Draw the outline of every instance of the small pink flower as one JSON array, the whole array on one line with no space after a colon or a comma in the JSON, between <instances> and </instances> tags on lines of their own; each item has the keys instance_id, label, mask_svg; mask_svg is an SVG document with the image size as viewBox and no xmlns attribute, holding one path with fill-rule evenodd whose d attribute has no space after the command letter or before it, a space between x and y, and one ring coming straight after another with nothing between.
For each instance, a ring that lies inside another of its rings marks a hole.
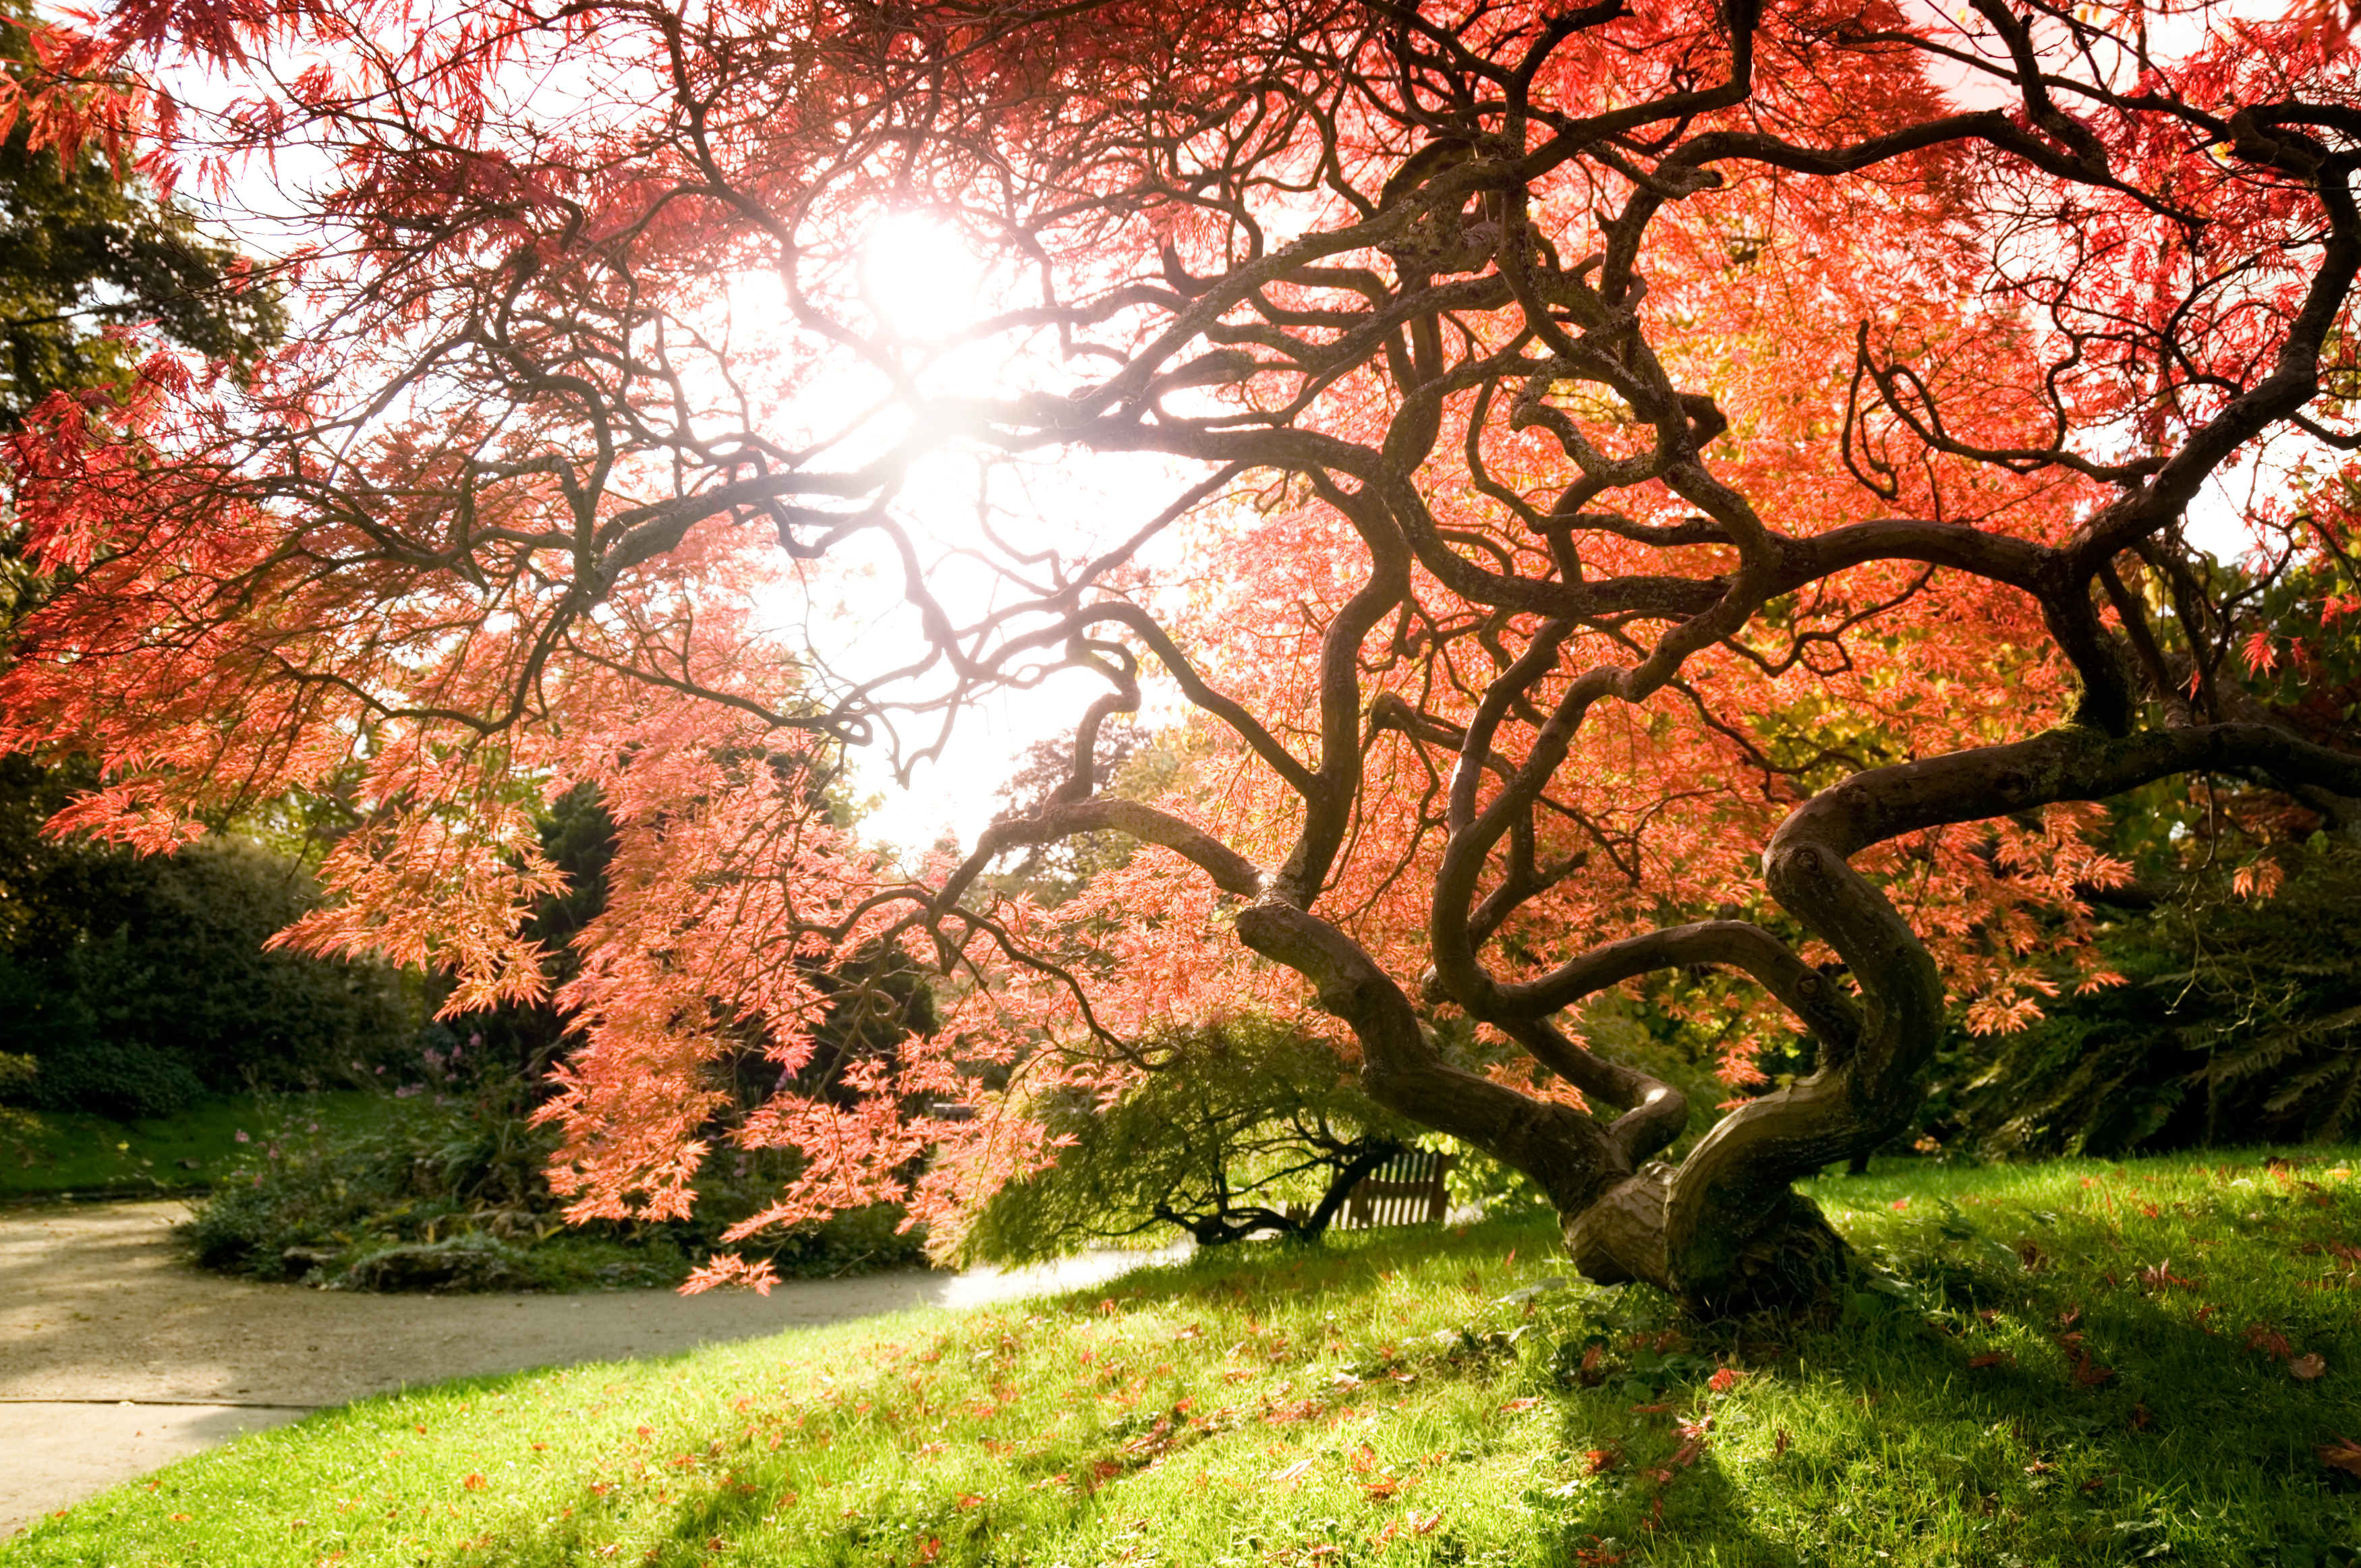
<instances>
[{"instance_id":1,"label":"small pink flower","mask_svg":"<svg viewBox=\"0 0 2361 1568\"><path fill-rule=\"evenodd\" d=\"M238 1129L235 1135L235 1141L240 1144L245 1144L250 1142L249 1135L242 1129Z\"/></svg>"}]
</instances>

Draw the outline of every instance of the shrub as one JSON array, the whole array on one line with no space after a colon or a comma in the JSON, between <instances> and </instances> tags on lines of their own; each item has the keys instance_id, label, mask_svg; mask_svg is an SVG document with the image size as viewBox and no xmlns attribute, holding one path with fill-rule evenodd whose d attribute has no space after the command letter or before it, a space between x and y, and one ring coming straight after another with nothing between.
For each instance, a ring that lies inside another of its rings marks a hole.
<instances>
[{"instance_id":1,"label":"shrub","mask_svg":"<svg viewBox=\"0 0 2361 1568\"><path fill-rule=\"evenodd\" d=\"M2245 895L2222 873L2200 873L2158 908L2118 920L2101 945L2125 984L2048 1003L2047 1017L2018 1034L1961 1042L1948 1057L1945 1091L1938 1091L1953 1132L1994 1153L2114 1155L2201 1145L2347 1139L2361 1132L2361 953L2350 938L2351 911L2361 903L2361 847L2320 835L2281 852L2282 886L2269 898Z\"/></svg>"},{"instance_id":2,"label":"shrub","mask_svg":"<svg viewBox=\"0 0 2361 1568\"><path fill-rule=\"evenodd\" d=\"M267 1278L299 1278L354 1289L565 1289L603 1285L678 1283L709 1253L729 1223L763 1209L791 1171L791 1157L772 1153L717 1156L702 1177L699 1215L686 1223L566 1225L544 1173L555 1135L528 1120L536 1090L480 1040L455 1042L438 1026L423 1032L415 1078L379 1095L362 1123L342 1126L314 1114L302 1096L278 1102L251 1146L253 1157L197 1206L181 1234L201 1266ZM899 1234L900 1210L855 1210L733 1251L757 1257L768 1245L776 1272L785 1276L845 1274L922 1262L923 1235Z\"/></svg>"},{"instance_id":3,"label":"shrub","mask_svg":"<svg viewBox=\"0 0 2361 1568\"><path fill-rule=\"evenodd\" d=\"M79 991L110 1032L180 1057L213 1089L227 1091L252 1083L281 1089L327 1080L355 1057L378 1058L407 1043L416 1029L416 1005L396 970L382 962L325 960L264 948L267 940L318 902L318 886L300 861L247 839L217 833L169 856L141 862L114 906L92 911L111 923L82 943L71 967Z\"/></svg>"},{"instance_id":4,"label":"shrub","mask_svg":"<svg viewBox=\"0 0 2361 1568\"><path fill-rule=\"evenodd\" d=\"M43 1107L117 1116L169 1114L204 1092L322 1082L355 1058L376 1059L407 1041L415 1027L418 1001L400 973L382 962L324 960L264 948L267 939L317 903L319 889L301 861L247 839L218 833L163 858L41 839L37 826L71 779L29 768L17 757L0 766L0 1047L40 1060L36 1086L15 1096Z\"/></svg>"},{"instance_id":5,"label":"shrub","mask_svg":"<svg viewBox=\"0 0 2361 1568\"><path fill-rule=\"evenodd\" d=\"M0 1049L25 1065L0 1081L0 1099L46 1111L87 1111L117 1119L165 1116L187 1107L202 1096L205 1089L183 1061L140 1042L103 1034L93 1010L74 992L51 991L38 978L0 957Z\"/></svg>"},{"instance_id":6,"label":"shrub","mask_svg":"<svg viewBox=\"0 0 2361 1568\"><path fill-rule=\"evenodd\" d=\"M1090 1243L1180 1229L1204 1245L1220 1245L1264 1229L1316 1236L1358 1177L1408 1146L1418 1129L1369 1102L1350 1068L1326 1045L1265 1021L1246 1019L1217 1026L1175 1029L1141 1046L1161 1066L1110 1101L1068 1086L1033 1099L1023 1108L1069 1143L1052 1167L1007 1185L983 1204L945 1250L957 1256L1023 1264L1071 1254Z\"/></svg>"}]
</instances>

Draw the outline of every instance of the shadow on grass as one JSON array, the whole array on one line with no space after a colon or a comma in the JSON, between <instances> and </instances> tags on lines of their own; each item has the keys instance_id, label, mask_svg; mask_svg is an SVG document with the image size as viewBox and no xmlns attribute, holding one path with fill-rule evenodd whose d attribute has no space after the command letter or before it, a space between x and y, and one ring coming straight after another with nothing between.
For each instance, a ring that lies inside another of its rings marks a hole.
<instances>
[{"instance_id":1,"label":"shadow on grass","mask_svg":"<svg viewBox=\"0 0 2361 1568\"><path fill-rule=\"evenodd\" d=\"M1888 1560L1897 1543L1915 1542L1920 1562L1993 1564L2174 1563L2346 1565L2361 1562L2361 1484L2323 1465L2316 1450L2342 1435L2361 1435L2361 1336L2345 1292L2313 1289L2312 1301L2240 1279L2237 1258L2218 1253L2213 1266L2149 1265L2095 1223L2059 1241L2066 1256L2004 1267L1971 1225L1905 1237L1902 1280L1864 1272L1861 1288L1814 1324L1684 1325L1652 1292L1572 1288L1475 1312L1464 1328L1471 1345L1526 1330L1515 1354L1531 1373L1568 1370L1586 1341L1603 1347L1598 1388L1554 1378L1568 1466L1605 1457L1600 1472L1525 1494L1554 1562L1802 1564ZM1117 1300L1279 1303L1297 1292L1322 1292L1338 1310L1389 1269L1431 1255L1431 1245L1352 1238L1317 1249L1270 1250L1242 1277L1239 1254L1134 1276L1107 1293ZM2334 1235L2356 1217L2345 1201L2271 1227L2212 1224L2238 1245L2294 1254L2309 1228ZM1547 1225L1491 1223L1460 1239L1470 1256L1550 1239ZM1671 1332L1689 1354L1685 1375L1635 1380L1650 1355L1632 1347ZM1744 1365L1752 1374L1725 1398L1705 1387L1714 1364ZM1682 1462L1682 1420L1714 1419L1701 1451ZM2302 1377L2297 1354L2319 1354L2333 1375Z\"/></svg>"},{"instance_id":2,"label":"shadow on grass","mask_svg":"<svg viewBox=\"0 0 2361 1568\"><path fill-rule=\"evenodd\" d=\"M2218 1202L2174 1232L2164 1219L2036 1215L2017 1200L1969 1216L1937 1200L1850 1217L1865 1256L1883 1262L1817 1321L1697 1326L1653 1292L1574 1282L1547 1219L1222 1250L1061 1295L693 1360L478 1380L422 1392L417 1406L352 1407L350 1453L388 1466L412 1440L450 1444L371 1481L371 1505L451 1516L439 1563L1200 1563L1240 1568L1511 1568L1541 1563L1785 1568L2021 1568L2114 1563L2345 1565L2361 1528L2361 1487L2320 1466L2313 1445L2361 1431L2361 1345L2346 1293L2315 1288L2335 1255L2301 1252L2361 1220L2361 1205L2343 1197L2237 1227ZM238 1508L321 1519L319 1501L290 1479L275 1503L260 1463L218 1483ZM2132 1264L2191 1245L2191 1228L2226 1239L2202 1266ZM2045 1227L2032 1269L2015 1250L2021 1226ZM2296 1354L2321 1354L2325 1376L2296 1376ZM528 1435L564 1449L538 1458L521 1452ZM456 1476L480 1467L492 1486L466 1491ZM505 1507L502 1476L531 1484Z\"/></svg>"}]
</instances>

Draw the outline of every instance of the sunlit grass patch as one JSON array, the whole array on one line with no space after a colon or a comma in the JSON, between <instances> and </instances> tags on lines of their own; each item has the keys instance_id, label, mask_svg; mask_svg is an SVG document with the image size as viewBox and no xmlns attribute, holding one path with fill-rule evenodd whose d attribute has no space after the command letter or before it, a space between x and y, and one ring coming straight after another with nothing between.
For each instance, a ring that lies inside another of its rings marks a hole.
<instances>
[{"instance_id":1,"label":"sunlit grass patch","mask_svg":"<svg viewBox=\"0 0 2361 1568\"><path fill-rule=\"evenodd\" d=\"M2361 1194L2340 1159L2277 1166L2249 1156L1902 1173L1819 1182L1817 1193L1872 1267L1821 1324L1681 1325L1653 1294L1573 1285L1546 1223L1392 1233L1208 1257L1058 1299L804 1332L677 1358L472 1381L355 1404L184 1464L49 1521L5 1553L22 1563L720 1563L844 1564L1840 1563L2349 1563L2361 1484L2319 1455L2343 1433L2361 1439L2361 1340L2353 1313Z\"/></svg>"},{"instance_id":2,"label":"sunlit grass patch","mask_svg":"<svg viewBox=\"0 0 2361 1568\"><path fill-rule=\"evenodd\" d=\"M211 1097L170 1117L118 1122L93 1114L52 1112L25 1113L22 1132L0 1142L0 1201L34 1199L70 1192L123 1197L160 1196L207 1189L247 1158L253 1139L300 1113L308 1121L341 1127L357 1124L370 1113L370 1096L346 1091L279 1100L245 1095Z\"/></svg>"}]
</instances>

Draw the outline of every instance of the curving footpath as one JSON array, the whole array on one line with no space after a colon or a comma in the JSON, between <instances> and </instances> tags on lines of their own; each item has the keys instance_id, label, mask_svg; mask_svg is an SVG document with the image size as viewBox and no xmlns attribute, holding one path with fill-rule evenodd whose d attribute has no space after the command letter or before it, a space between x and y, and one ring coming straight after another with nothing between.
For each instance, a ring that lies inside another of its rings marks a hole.
<instances>
[{"instance_id":1,"label":"curving footpath","mask_svg":"<svg viewBox=\"0 0 2361 1568\"><path fill-rule=\"evenodd\" d=\"M70 1205L0 1211L0 1541L46 1513L244 1432L294 1420L315 1409L410 1385L559 1364L651 1355L917 1307L961 1306L1093 1284L1170 1254L1098 1254L1044 1269L951 1274L904 1271L853 1279L788 1282L765 1298L737 1290L684 1299L666 1289L612 1290L582 1295L372 1296L231 1280L199 1273L181 1262L168 1233L187 1212L177 1201Z\"/></svg>"}]
</instances>

